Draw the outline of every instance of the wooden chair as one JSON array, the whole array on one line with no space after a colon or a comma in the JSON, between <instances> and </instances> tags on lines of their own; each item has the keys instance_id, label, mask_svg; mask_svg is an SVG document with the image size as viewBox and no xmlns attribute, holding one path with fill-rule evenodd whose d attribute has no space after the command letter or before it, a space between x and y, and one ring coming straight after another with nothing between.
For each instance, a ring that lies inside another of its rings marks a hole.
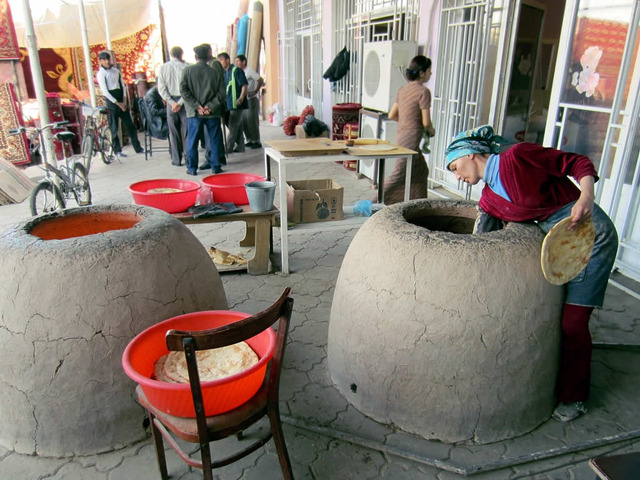
<instances>
[{"instance_id":1,"label":"wooden chair","mask_svg":"<svg viewBox=\"0 0 640 480\"><path fill-rule=\"evenodd\" d=\"M152 117L144 98L142 97L137 99L137 103L141 118L141 121L144 133L144 140L145 160L148 160L148 157L152 157L153 153L153 138L157 138L152 135L151 127ZM156 146L155 151L165 151L170 152L170 141L167 137L167 146L160 147Z\"/></svg>"},{"instance_id":2,"label":"wooden chair","mask_svg":"<svg viewBox=\"0 0 640 480\"><path fill-rule=\"evenodd\" d=\"M139 386L136 390L139 402L148 410L159 468L163 480L167 480L168 476L163 443L163 437L187 464L203 469L204 479L211 480L213 476L212 469L228 465L253 452L268 442L273 437L284 479L293 479L293 473L282 430L279 411L278 398L280 374L294 299L289 298L290 287L287 287L279 299L269 308L250 317L226 326L204 331L184 331L170 330L165 337L169 351L185 351L195 410L196 418L176 417L157 410L147 399ZM278 321L275 348L263 385L253 398L244 404L231 411L209 417L205 415L199 377L195 357L195 351L226 346L248 339L270 327ZM212 460L209 442L236 435L240 438L242 431L265 416L269 418L270 428L267 434L240 451L220 460ZM201 461L189 456L176 442L169 430L178 437L189 442L200 444Z\"/></svg>"}]
</instances>

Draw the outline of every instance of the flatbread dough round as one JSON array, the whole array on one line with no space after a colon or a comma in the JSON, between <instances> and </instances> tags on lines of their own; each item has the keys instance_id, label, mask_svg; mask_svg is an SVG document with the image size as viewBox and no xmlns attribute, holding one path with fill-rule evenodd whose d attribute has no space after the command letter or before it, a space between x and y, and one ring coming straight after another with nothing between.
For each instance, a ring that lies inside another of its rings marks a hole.
<instances>
[{"instance_id":1,"label":"flatbread dough round","mask_svg":"<svg viewBox=\"0 0 640 480\"><path fill-rule=\"evenodd\" d=\"M175 193L182 192L185 190L175 188L171 188L168 187L164 188L154 188L147 190L147 193L153 193L157 194L166 193Z\"/></svg>"},{"instance_id":2,"label":"flatbread dough round","mask_svg":"<svg viewBox=\"0 0 640 480\"><path fill-rule=\"evenodd\" d=\"M258 356L246 342L241 342L221 348L197 351L196 359L201 382L216 380L237 374L248 369L259 361ZM156 380L172 383L189 383L188 371L184 351L173 351L159 358L156 362L154 370L154 376Z\"/></svg>"},{"instance_id":3,"label":"flatbread dough round","mask_svg":"<svg viewBox=\"0 0 640 480\"><path fill-rule=\"evenodd\" d=\"M545 237L542 245L541 260L541 265L544 276L551 283L557 285L565 284L577 276L586 266L590 260L595 238L595 226L591 218L582 222L573 230L567 230L567 226L571 223L571 217L567 217L556 224Z\"/></svg>"}]
</instances>

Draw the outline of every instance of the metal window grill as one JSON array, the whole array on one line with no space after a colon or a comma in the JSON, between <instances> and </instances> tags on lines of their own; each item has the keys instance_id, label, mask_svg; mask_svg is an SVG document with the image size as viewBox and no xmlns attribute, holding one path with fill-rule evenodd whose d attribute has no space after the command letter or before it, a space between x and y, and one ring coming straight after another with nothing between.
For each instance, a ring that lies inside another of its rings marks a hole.
<instances>
[{"instance_id":1,"label":"metal window grill","mask_svg":"<svg viewBox=\"0 0 640 480\"><path fill-rule=\"evenodd\" d=\"M392 40L417 41L418 37L418 30L419 0L354 0L336 0L333 12L335 54L346 46L350 53L350 70L341 80L335 83L332 96L332 104L348 102L360 103L362 95L362 78L363 68L362 55L364 43Z\"/></svg>"},{"instance_id":2,"label":"metal window grill","mask_svg":"<svg viewBox=\"0 0 640 480\"><path fill-rule=\"evenodd\" d=\"M322 49L320 20L322 13L322 0L287 0L283 3L284 27L278 34L278 40L282 54L283 61L280 79L283 90L282 105L285 116L296 114L298 109L297 100L298 96L304 96L305 91L310 90L311 94L310 102L316 110L321 111L322 107ZM300 57L300 52L295 43L302 37L309 37L310 45L310 58ZM300 84L300 76L302 76L302 82L309 81L308 85L304 85L301 92L296 89ZM305 72L305 65L299 63L301 58L307 63Z\"/></svg>"}]
</instances>

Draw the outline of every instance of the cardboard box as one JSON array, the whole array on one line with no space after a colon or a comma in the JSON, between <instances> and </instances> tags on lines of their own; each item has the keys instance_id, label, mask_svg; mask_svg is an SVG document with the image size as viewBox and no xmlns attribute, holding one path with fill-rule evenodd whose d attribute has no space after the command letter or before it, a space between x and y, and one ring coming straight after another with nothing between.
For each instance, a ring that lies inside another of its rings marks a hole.
<instances>
[{"instance_id":1,"label":"cardboard box","mask_svg":"<svg viewBox=\"0 0 640 480\"><path fill-rule=\"evenodd\" d=\"M332 179L317 179L309 180L291 181L287 182L287 197L288 217L289 221L296 223L303 223L318 222L343 219L343 187Z\"/></svg>"}]
</instances>

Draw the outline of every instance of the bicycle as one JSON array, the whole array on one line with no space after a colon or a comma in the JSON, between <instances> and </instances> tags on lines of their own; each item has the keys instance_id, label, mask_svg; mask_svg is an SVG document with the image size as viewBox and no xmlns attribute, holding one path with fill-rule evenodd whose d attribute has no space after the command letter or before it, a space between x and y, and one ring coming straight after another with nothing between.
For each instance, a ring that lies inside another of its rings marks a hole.
<instances>
[{"instance_id":1,"label":"bicycle","mask_svg":"<svg viewBox=\"0 0 640 480\"><path fill-rule=\"evenodd\" d=\"M82 106L83 112L85 119L84 131L81 150L85 168L89 171L92 157L99 154L102 161L106 164L111 164L116 156L113 150L111 138L111 132L108 125L104 120L109 113L107 107L93 107L81 101L71 99L71 101Z\"/></svg>"},{"instance_id":2,"label":"bicycle","mask_svg":"<svg viewBox=\"0 0 640 480\"><path fill-rule=\"evenodd\" d=\"M64 131L53 134L53 137L63 143L64 165L56 167L46 161L46 153L43 132L47 129L57 129L69 124L68 120L45 125L39 128L22 126L8 131L9 135L16 135L25 132L38 135L40 143L40 151L44 161L41 167L45 172L45 176L31 191L29 201L31 213L34 216L66 208L65 199L74 198L78 206L91 205L91 192L87 169L82 162L74 160L72 166L66 152L65 143L70 143L75 137L74 132Z\"/></svg>"}]
</instances>

